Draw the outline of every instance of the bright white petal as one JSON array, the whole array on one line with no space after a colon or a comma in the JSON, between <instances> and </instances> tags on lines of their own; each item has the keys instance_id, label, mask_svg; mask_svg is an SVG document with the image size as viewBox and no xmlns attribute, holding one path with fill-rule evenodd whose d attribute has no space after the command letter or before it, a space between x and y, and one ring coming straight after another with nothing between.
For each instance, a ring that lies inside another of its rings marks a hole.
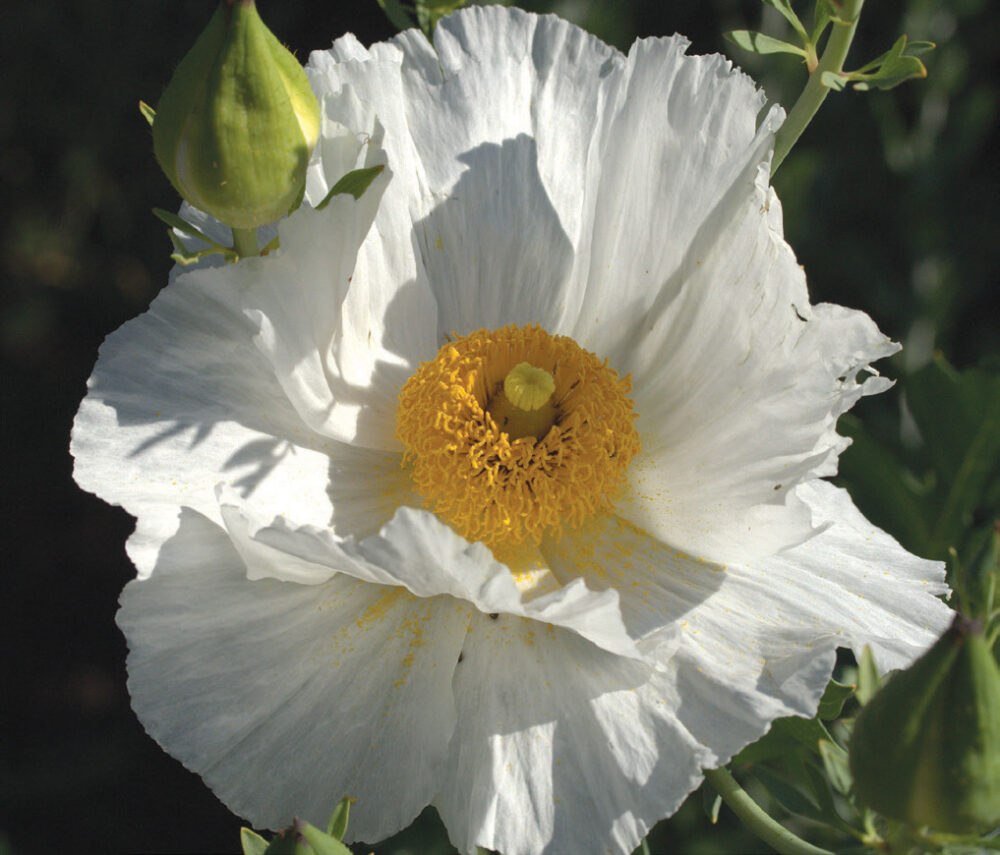
<instances>
[{"instance_id":1,"label":"bright white petal","mask_svg":"<svg viewBox=\"0 0 1000 855\"><path fill-rule=\"evenodd\" d=\"M133 705L150 734L205 780L232 809L258 826L278 828L297 814L321 826L344 794L352 796L351 835L378 840L408 824L439 787L455 720L450 683L466 632L469 609L449 598L418 599L399 587L386 588L338 575L318 587L247 579L243 563L223 531L202 516L185 510L178 531L163 547L151 578L130 583L124 591L118 621L129 642L129 686Z\"/></svg>"},{"instance_id":2,"label":"bright white petal","mask_svg":"<svg viewBox=\"0 0 1000 855\"><path fill-rule=\"evenodd\" d=\"M809 308L803 273L760 207L777 204L760 182L755 195L748 195L732 225L723 232L723 241L694 254L678 295L650 318L632 360L635 402L644 453L633 462L628 493L618 512L663 540L705 558L725 562L765 556L809 538L814 532L808 508L796 498L793 487L805 478L835 473L837 456L848 442L835 433L836 419L862 395L884 390L887 382L875 376L858 383L857 375L873 361L898 350L863 313L826 305Z\"/></svg>"},{"instance_id":3,"label":"bright white petal","mask_svg":"<svg viewBox=\"0 0 1000 855\"><path fill-rule=\"evenodd\" d=\"M752 569L776 594L771 595L775 608L828 632L831 643L852 648L859 656L865 644L871 646L881 671L908 666L946 630L955 613L936 597L947 594L944 564L908 554L894 539L868 522L855 507L846 492L822 481L813 481L798 489L813 512L816 524L828 524L822 534L795 548L751 564Z\"/></svg>"},{"instance_id":4,"label":"bright white petal","mask_svg":"<svg viewBox=\"0 0 1000 855\"><path fill-rule=\"evenodd\" d=\"M367 234L389 175L383 172L357 202L348 195L336 195L322 211L303 207L281 225L281 249L272 257L250 260L243 270L245 311L257 328L256 343L270 359L279 382L306 424L316 431L335 439L377 449L396 449L394 418L387 418L378 405L383 396L381 386L373 384L372 374L357 373L353 362L343 360L343 337L358 338L357 319L345 311L345 301L355 274L358 249ZM386 372L398 372L397 366L386 366Z\"/></svg>"},{"instance_id":5,"label":"bright white petal","mask_svg":"<svg viewBox=\"0 0 1000 855\"><path fill-rule=\"evenodd\" d=\"M269 577L314 584L338 572L377 584L402 586L420 598L447 595L471 604L484 614L500 613L527 617L537 621L568 628L604 649L626 658L644 659L623 625L615 590L591 591L581 579L549 592L534 596L520 591L508 567L496 561L483 543L469 543L427 511L403 507L378 533L359 542L341 541L326 528L295 525L280 517L270 521L246 507L225 503L221 512L255 578Z\"/></svg>"},{"instance_id":6,"label":"bright white petal","mask_svg":"<svg viewBox=\"0 0 1000 855\"><path fill-rule=\"evenodd\" d=\"M882 668L904 667L922 653L948 625L953 612L932 595L944 592L942 565L914 557L862 518L844 492L820 481L800 488L819 525L829 525L823 532L799 547L746 565L719 566L675 551L624 521L606 516L546 547L550 564L561 580L581 576L594 591L611 586L619 592L623 619L631 635L643 642L663 626L679 627L679 636L666 651L659 692L678 695L677 717L714 754L718 765L765 732L774 718L791 715L812 716L830 676L838 645L860 649L870 643Z\"/></svg>"},{"instance_id":7,"label":"bright white petal","mask_svg":"<svg viewBox=\"0 0 1000 855\"><path fill-rule=\"evenodd\" d=\"M458 723L442 792L434 799L456 847L471 854L478 844L510 855L630 853L657 819L674 810L700 780L700 764L711 762L711 752L699 745L675 720L667 696L651 687L649 670L598 649L573 633L504 615L494 622L479 614L473 620L454 679Z\"/></svg>"},{"instance_id":8,"label":"bright white petal","mask_svg":"<svg viewBox=\"0 0 1000 855\"><path fill-rule=\"evenodd\" d=\"M160 544L176 530L179 507L183 503L219 521L214 486L222 480L272 514L290 511L309 521L328 522L332 511L326 488L328 462L321 439L304 425L275 379L271 365L253 344L253 329L241 312L242 264L217 270L199 270L181 275L157 297L148 311L107 338L75 421L71 445L77 483L138 517L137 529L129 543L129 554L142 577L151 571Z\"/></svg>"}]
</instances>

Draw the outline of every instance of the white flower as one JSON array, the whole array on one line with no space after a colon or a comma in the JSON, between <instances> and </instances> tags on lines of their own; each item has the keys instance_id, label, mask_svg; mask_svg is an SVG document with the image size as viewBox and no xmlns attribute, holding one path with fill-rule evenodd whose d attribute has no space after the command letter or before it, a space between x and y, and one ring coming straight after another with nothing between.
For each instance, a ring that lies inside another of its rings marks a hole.
<instances>
[{"instance_id":1,"label":"white flower","mask_svg":"<svg viewBox=\"0 0 1000 855\"><path fill-rule=\"evenodd\" d=\"M526 853L627 853L702 780L782 715L813 715L839 646L872 644L883 667L907 664L947 625L941 567L910 555L860 516L845 493L825 482L845 444L834 423L860 396L887 388L866 366L896 349L864 314L830 305L810 306L803 274L782 238L780 207L766 180L778 109L755 124L765 98L722 57L686 57L683 38L637 41L627 58L562 20L479 6L442 21L433 48L413 31L367 51L349 35L310 59L309 76L324 105L324 133L309 173L307 199L314 205L347 167L385 157L390 168L358 202L340 195L322 212L305 206L280 225L281 249L270 257L178 273L149 310L105 343L73 432L79 484L137 516L128 549L140 572L121 597L133 704L151 735L257 826L279 827L297 813L319 823L345 793L353 796L351 834L375 841L405 826L429 802L437 807L458 849Z\"/></svg>"}]
</instances>

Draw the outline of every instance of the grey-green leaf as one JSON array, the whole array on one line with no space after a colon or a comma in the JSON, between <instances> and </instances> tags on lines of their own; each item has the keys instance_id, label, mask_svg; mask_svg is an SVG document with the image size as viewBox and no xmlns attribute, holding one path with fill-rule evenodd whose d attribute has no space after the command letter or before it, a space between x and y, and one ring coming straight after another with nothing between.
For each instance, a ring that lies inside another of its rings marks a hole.
<instances>
[{"instance_id":1,"label":"grey-green leaf","mask_svg":"<svg viewBox=\"0 0 1000 855\"><path fill-rule=\"evenodd\" d=\"M399 0L377 0L379 5L394 26L401 31L415 27L415 20Z\"/></svg>"},{"instance_id":2,"label":"grey-green leaf","mask_svg":"<svg viewBox=\"0 0 1000 855\"><path fill-rule=\"evenodd\" d=\"M338 840L342 840L346 831L348 826L350 803L349 797L345 796L334 810L328 822L327 826L326 833Z\"/></svg>"},{"instance_id":3,"label":"grey-green leaf","mask_svg":"<svg viewBox=\"0 0 1000 855\"><path fill-rule=\"evenodd\" d=\"M832 720L839 716L845 702L854 692L854 685L840 683L832 679L827 686L820 701L816 717L822 720Z\"/></svg>"},{"instance_id":4,"label":"grey-green leaf","mask_svg":"<svg viewBox=\"0 0 1000 855\"><path fill-rule=\"evenodd\" d=\"M326 207L334 196L342 194L349 194L356 199L360 198L379 174L385 170L384 164L370 167L360 168L347 173L338 180L320 203L316 207L318 211Z\"/></svg>"},{"instance_id":5,"label":"grey-green leaf","mask_svg":"<svg viewBox=\"0 0 1000 855\"><path fill-rule=\"evenodd\" d=\"M862 706L866 705L879 690L881 686L881 679L878 672L873 654L870 647L866 645L858 664L858 683L855 694L859 702Z\"/></svg>"},{"instance_id":6,"label":"grey-green leaf","mask_svg":"<svg viewBox=\"0 0 1000 855\"><path fill-rule=\"evenodd\" d=\"M153 107L141 100L139 102L139 111L148 123L151 128L154 123L156 112Z\"/></svg>"},{"instance_id":7,"label":"grey-green leaf","mask_svg":"<svg viewBox=\"0 0 1000 855\"><path fill-rule=\"evenodd\" d=\"M848 764L848 754L844 749L830 741L823 740L819 741L819 750L828 778L835 789L843 795L847 795L851 789L852 780Z\"/></svg>"},{"instance_id":8,"label":"grey-green leaf","mask_svg":"<svg viewBox=\"0 0 1000 855\"><path fill-rule=\"evenodd\" d=\"M298 832L306 839L316 855L352 855L349 849L337 839L326 834L307 822L301 821L297 825Z\"/></svg>"},{"instance_id":9,"label":"grey-green leaf","mask_svg":"<svg viewBox=\"0 0 1000 855\"><path fill-rule=\"evenodd\" d=\"M723 34L726 38L745 50L762 55L781 53L793 54L805 58L806 54L805 49L761 33L748 30L735 30Z\"/></svg>"},{"instance_id":10,"label":"grey-green leaf","mask_svg":"<svg viewBox=\"0 0 1000 855\"><path fill-rule=\"evenodd\" d=\"M241 829L240 838L243 851L243 855L265 855L269 845L266 840L251 829L245 827Z\"/></svg>"}]
</instances>

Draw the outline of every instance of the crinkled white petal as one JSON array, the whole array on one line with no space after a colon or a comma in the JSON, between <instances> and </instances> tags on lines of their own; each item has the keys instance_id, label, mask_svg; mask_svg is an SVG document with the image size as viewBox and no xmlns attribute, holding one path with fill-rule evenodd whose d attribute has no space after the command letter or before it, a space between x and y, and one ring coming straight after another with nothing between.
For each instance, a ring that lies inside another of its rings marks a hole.
<instances>
[{"instance_id":1,"label":"crinkled white petal","mask_svg":"<svg viewBox=\"0 0 1000 855\"><path fill-rule=\"evenodd\" d=\"M484 614L505 613L568 628L608 652L638 660L645 659L623 626L616 590L594 591L580 578L555 590L532 597L519 589L508 567L496 561L484 544L468 542L429 512L403 506L378 533L358 542L340 540L325 527L298 526L282 517L267 521L251 508L227 503L224 497L221 512L228 530L247 563L252 579L266 577L315 585L340 572L376 584L401 586L420 598L448 595L471 604Z\"/></svg>"},{"instance_id":2,"label":"crinkled white petal","mask_svg":"<svg viewBox=\"0 0 1000 855\"><path fill-rule=\"evenodd\" d=\"M419 292L429 287L437 301L437 337L422 358L430 358L445 334L530 322L570 336L631 375L644 448L619 512L662 539L697 555L722 561L772 554L814 535L809 511L791 491L805 477L831 474L845 442L834 431L835 420L860 395L886 388L878 377L855 383L858 371L896 349L861 312L810 306L803 275L781 233L780 205L767 186L771 145L783 114L773 109L757 127L764 95L722 57L687 57L684 38L641 40L626 57L561 20L488 6L450 17L436 29L434 49L414 32L367 52L351 37L310 58L310 78L343 123L359 127L374 120L358 113L360 101L379 117L388 158L401 165L361 256L368 259L386 252L374 235L409 230L405 256L383 259L383 269ZM369 301L365 280L349 297Z\"/></svg>"},{"instance_id":3,"label":"crinkled white petal","mask_svg":"<svg viewBox=\"0 0 1000 855\"><path fill-rule=\"evenodd\" d=\"M713 761L710 749L698 744L674 716L676 699L658 688L656 674L597 648L572 632L505 615L494 621L477 614L471 624L453 682L458 722L443 788L435 800L453 843L464 853L474 853L476 844L511 855L631 852L656 820L673 811L701 779L701 767Z\"/></svg>"},{"instance_id":4,"label":"crinkled white petal","mask_svg":"<svg viewBox=\"0 0 1000 855\"><path fill-rule=\"evenodd\" d=\"M663 626L679 627L679 636L662 662L661 676L682 699L677 718L722 762L765 732L774 718L791 715L811 716L830 677L837 646L849 646L859 653L865 644L871 644L882 669L903 667L927 649L948 625L953 614L935 595L945 593L943 565L912 556L858 513L845 492L819 480L798 488L821 533L796 548L752 562L722 566L675 551L625 521L607 515L545 547L547 561L562 581L580 575L594 591L610 587L619 592L623 619L630 634L641 642Z\"/></svg>"},{"instance_id":5,"label":"crinkled white petal","mask_svg":"<svg viewBox=\"0 0 1000 855\"><path fill-rule=\"evenodd\" d=\"M404 826L429 801L436 803L458 848L491 847L507 854L628 852L700 782L702 769L723 763L782 715L813 715L840 644L872 644L882 668L906 664L947 624L940 567L914 558L861 518L844 494L816 480L833 473L845 440L835 435L836 416L887 381L855 378L893 347L860 312L808 303L804 278L781 234L780 206L766 183L778 109L759 119L763 94L721 57L687 57L683 38L642 40L625 56L563 21L496 7L472 7L439 23L433 47L414 31L366 51L352 36L311 57L309 75L324 108L323 135L309 168L306 197L314 206L347 168L385 161L391 166L359 201L338 195L323 212L306 206L280 223L281 249L264 258L179 275L146 314L107 342L73 432L79 482L140 517L130 550L145 579L127 586L119 621L130 641L130 686L137 712L155 737L256 825L284 825L295 812L321 823L342 795L353 796L351 835L376 840ZM572 337L631 378L643 447L614 512L539 548L537 570L514 572L417 505L394 436L398 389L451 333L530 322Z\"/></svg>"},{"instance_id":6,"label":"crinkled white petal","mask_svg":"<svg viewBox=\"0 0 1000 855\"><path fill-rule=\"evenodd\" d=\"M801 622L810 622L828 635L827 643L852 648L858 656L866 644L871 646L881 671L905 667L927 649L947 628L955 613L937 597L948 594L944 563L920 558L907 552L891 537L867 521L854 506L847 492L818 479L801 486L798 491L811 509L816 524L827 526L821 534L797 547L750 564L748 570L770 588L769 607Z\"/></svg>"},{"instance_id":7,"label":"crinkled white petal","mask_svg":"<svg viewBox=\"0 0 1000 855\"><path fill-rule=\"evenodd\" d=\"M633 364L634 395L643 450L631 467L628 494L618 512L665 541L717 561L749 560L801 542L815 533L808 508L794 496L794 487L804 479L836 473L836 457L848 442L835 432L836 419L863 395L885 390L887 382L875 375L859 383L856 376L872 362L898 350L865 314L829 305L809 306L804 277L791 252L760 209L778 203L759 179L724 235L725 240L694 253L678 294L636 330Z\"/></svg>"},{"instance_id":8,"label":"crinkled white petal","mask_svg":"<svg viewBox=\"0 0 1000 855\"><path fill-rule=\"evenodd\" d=\"M290 512L300 519L326 525L334 514L328 489L331 461L338 459L336 443L318 434L303 417L321 411L333 422L339 417L323 375L323 355L316 342L336 325L336 284L342 278L346 287L354 255L374 215L379 187L373 187L360 203L340 195L323 211L302 208L281 224L282 237L289 247L275 258L248 259L219 268L200 268L179 275L154 301L148 312L125 325L105 341L75 422L71 444L77 483L139 518L127 549L141 576L150 573L160 544L176 530L179 507L184 504L220 522L214 490L222 480L270 514ZM290 266L284 252L296 252L313 261L307 287L282 275ZM323 243L326 253L303 252L310 238ZM353 437L353 423L343 433ZM359 409L357 401L343 405Z\"/></svg>"},{"instance_id":9,"label":"crinkled white petal","mask_svg":"<svg viewBox=\"0 0 1000 855\"><path fill-rule=\"evenodd\" d=\"M244 310L258 330L254 341L271 361L279 381L304 422L315 431L335 439L377 449L396 449L394 420L380 410L381 390L371 382L372 378L355 374L352 361L344 362L338 343L348 334L357 334L356 321L345 313L344 304L356 272L357 251L368 232L382 192L390 177L386 170L357 201L345 194L334 196L322 211L303 207L281 228L281 248L271 257L250 260L241 271L245 289Z\"/></svg>"},{"instance_id":10,"label":"crinkled white petal","mask_svg":"<svg viewBox=\"0 0 1000 855\"><path fill-rule=\"evenodd\" d=\"M296 814L321 826L344 794L352 797L350 834L365 839L380 839L408 824L440 788L455 718L451 681L470 619L470 607L451 598L417 598L401 587L372 585L338 573L320 586L248 580L244 564L222 529L200 515L185 509L177 532L161 548L153 576L129 583L122 596L118 622L129 642L129 688L134 708L151 735L204 780L235 811L260 827L283 828Z\"/></svg>"}]
</instances>

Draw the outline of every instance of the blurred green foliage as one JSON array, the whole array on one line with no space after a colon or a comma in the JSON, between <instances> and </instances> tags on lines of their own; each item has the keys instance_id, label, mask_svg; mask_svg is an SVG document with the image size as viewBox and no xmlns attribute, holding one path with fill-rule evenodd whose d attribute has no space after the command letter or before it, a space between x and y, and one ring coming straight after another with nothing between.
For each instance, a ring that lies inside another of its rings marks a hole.
<instances>
[{"instance_id":1,"label":"blurred green foliage","mask_svg":"<svg viewBox=\"0 0 1000 855\"><path fill-rule=\"evenodd\" d=\"M177 197L154 163L148 126L137 111L140 98L153 102L213 9L209 0L116 4L87 0L40 0L8 7L0 37L0 173L6 201L0 210L2 283L0 436L5 460L5 572L0 593L4 689L0 709L0 850L16 852L239 851L239 824L197 779L159 751L129 712L124 671L124 644L113 623L118 593L133 571L121 548L131 520L72 486L66 437L102 337L147 306L167 280L171 247L151 207L175 208ZM991 417L990 403L949 404L969 383L995 383L1000 347L996 292L1000 274L1000 165L997 115L1000 98L1000 6L987 0L870 0L847 65L854 68L886 51L900 33L939 45L925 60L930 77L887 92L833 94L775 177L788 237L807 273L813 298L862 309L906 349L881 369L902 380L901 389L862 402L843 429L858 441L843 457L844 480L868 516L916 551L940 558L953 545L967 558L997 517L999 477L987 458L976 466L981 490L948 497L965 458L935 458ZM788 39L786 21L756 0L531 0L517 5L570 18L625 51L635 37L685 32L695 53L725 52L787 109L804 82L805 70L796 56L756 56L722 40L723 31L749 29ZM374 0L335 4L259 1L268 26L303 59L348 29L366 43L388 38L393 30ZM713 828L697 795L649 837L652 852L764 851L738 828L725 808ZM375 850L380 855L448 853L436 816L428 809L413 828ZM913 418L926 406L946 440L934 450ZM751 793L780 812L764 790Z\"/></svg>"}]
</instances>

